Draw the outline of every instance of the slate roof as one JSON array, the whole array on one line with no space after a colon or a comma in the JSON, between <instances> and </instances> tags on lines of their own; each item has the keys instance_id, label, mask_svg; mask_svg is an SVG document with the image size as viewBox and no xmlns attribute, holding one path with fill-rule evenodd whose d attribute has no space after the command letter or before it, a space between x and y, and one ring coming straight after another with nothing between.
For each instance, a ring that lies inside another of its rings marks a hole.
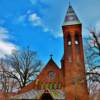
<instances>
[{"instance_id":1,"label":"slate roof","mask_svg":"<svg viewBox=\"0 0 100 100\"><path fill-rule=\"evenodd\" d=\"M65 18L63 25L64 26L68 25L72 25L81 24L81 23L76 14L72 6L70 5L69 5Z\"/></svg>"}]
</instances>

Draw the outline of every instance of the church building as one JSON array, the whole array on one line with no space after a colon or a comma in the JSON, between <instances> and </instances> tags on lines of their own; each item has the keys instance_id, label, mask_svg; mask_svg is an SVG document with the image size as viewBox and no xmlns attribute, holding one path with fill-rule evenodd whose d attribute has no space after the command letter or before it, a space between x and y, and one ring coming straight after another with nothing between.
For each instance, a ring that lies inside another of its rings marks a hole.
<instances>
[{"instance_id":1,"label":"church building","mask_svg":"<svg viewBox=\"0 0 100 100\"><path fill-rule=\"evenodd\" d=\"M63 38L64 44L63 42L64 48L64 54L61 56L63 56L61 60L61 68L56 64L51 56L50 60L48 62L37 77L33 82L29 84L25 87L20 90L17 95L11 97L14 99L23 99L42 100L89 100L89 95L87 85L85 69L84 56L82 38L82 25L73 8L69 3L69 6L65 17L64 22L62 26L63 34Z\"/></svg>"}]
</instances>

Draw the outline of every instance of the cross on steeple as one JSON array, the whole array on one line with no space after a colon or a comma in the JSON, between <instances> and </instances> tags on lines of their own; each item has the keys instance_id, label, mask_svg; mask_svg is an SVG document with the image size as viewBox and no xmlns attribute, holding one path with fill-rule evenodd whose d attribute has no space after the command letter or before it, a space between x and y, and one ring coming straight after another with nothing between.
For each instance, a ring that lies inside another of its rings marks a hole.
<instances>
[{"instance_id":1,"label":"cross on steeple","mask_svg":"<svg viewBox=\"0 0 100 100\"><path fill-rule=\"evenodd\" d=\"M53 56L51 53L50 56L51 60Z\"/></svg>"},{"instance_id":2,"label":"cross on steeple","mask_svg":"<svg viewBox=\"0 0 100 100\"><path fill-rule=\"evenodd\" d=\"M69 7L71 5L70 0L69 1Z\"/></svg>"}]
</instances>

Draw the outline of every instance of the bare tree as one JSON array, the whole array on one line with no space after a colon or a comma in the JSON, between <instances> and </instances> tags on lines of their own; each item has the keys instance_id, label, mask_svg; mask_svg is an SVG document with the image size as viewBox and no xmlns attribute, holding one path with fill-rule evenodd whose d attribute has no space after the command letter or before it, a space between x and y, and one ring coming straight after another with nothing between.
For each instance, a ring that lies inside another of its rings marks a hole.
<instances>
[{"instance_id":1,"label":"bare tree","mask_svg":"<svg viewBox=\"0 0 100 100\"><path fill-rule=\"evenodd\" d=\"M3 92L7 92L5 93L9 92L13 92L13 89L14 91L17 87L15 86L17 86L17 82L13 79L9 77L10 76L5 73L9 70L9 66L8 68L7 66L3 59L0 59L0 88L2 91Z\"/></svg>"},{"instance_id":2,"label":"bare tree","mask_svg":"<svg viewBox=\"0 0 100 100\"><path fill-rule=\"evenodd\" d=\"M8 57L7 61L9 66L10 66L10 71L6 71L6 73L9 77L14 79L18 82L19 86L19 88L21 88L25 87L28 83L32 82L32 80L34 80L36 76L37 76L40 71L42 63L41 62L37 57L37 56L36 52L31 51L28 47L27 49L19 51L14 51L12 55Z\"/></svg>"},{"instance_id":3,"label":"bare tree","mask_svg":"<svg viewBox=\"0 0 100 100\"><path fill-rule=\"evenodd\" d=\"M88 84L89 82L90 91L91 89L93 93L94 91L94 90L98 89L98 84L100 84L100 33L99 32L95 32L97 31L93 28L90 28L89 31L89 37L85 40L86 42L86 49L85 47L86 54L85 52L86 56L85 55L86 58L87 72Z\"/></svg>"}]
</instances>

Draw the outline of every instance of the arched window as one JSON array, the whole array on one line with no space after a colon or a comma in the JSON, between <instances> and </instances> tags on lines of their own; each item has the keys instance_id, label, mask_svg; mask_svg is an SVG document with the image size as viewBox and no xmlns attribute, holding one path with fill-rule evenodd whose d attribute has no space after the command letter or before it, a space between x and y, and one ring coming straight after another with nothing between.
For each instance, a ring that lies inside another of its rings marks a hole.
<instances>
[{"instance_id":1,"label":"arched window","mask_svg":"<svg viewBox=\"0 0 100 100\"><path fill-rule=\"evenodd\" d=\"M55 78L55 72L54 71L50 71L49 74L49 79L52 80Z\"/></svg>"},{"instance_id":2,"label":"arched window","mask_svg":"<svg viewBox=\"0 0 100 100\"><path fill-rule=\"evenodd\" d=\"M79 36L78 32L75 32L75 41L76 53L76 57L78 63L79 61L80 48Z\"/></svg>"},{"instance_id":3,"label":"arched window","mask_svg":"<svg viewBox=\"0 0 100 100\"><path fill-rule=\"evenodd\" d=\"M79 50L79 45L80 45L79 41L79 37L78 32L75 32L75 44L77 52L78 54Z\"/></svg>"},{"instance_id":4,"label":"arched window","mask_svg":"<svg viewBox=\"0 0 100 100\"><path fill-rule=\"evenodd\" d=\"M78 32L75 32L75 45L79 45L79 37Z\"/></svg>"},{"instance_id":5,"label":"arched window","mask_svg":"<svg viewBox=\"0 0 100 100\"><path fill-rule=\"evenodd\" d=\"M49 93L46 93L42 94L42 95L40 99L41 100L53 100L53 98Z\"/></svg>"},{"instance_id":6,"label":"arched window","mask_svg":"<svg viewBox=\"0 0 100 100\"><path fill-rule=\"evenodd\" d=\"M59 81L58 85L58 89L61 89L61 83Z\"/></svg>"},{"instance_id":7,"label":"arched window","mask_svg":"<svg viewBox=\"0 0 100 100\"><path fill-rule=\"evenodd\" d=\"M68 33L67 38L67 42L68 54L68 62L70 62L71 64L72 60L72 43L70 33Z\"/></svg>"},{"instance_id":8,"label":"arched window","mask_svg":"<svg viewBox=\"0 0 100 100\"><path fill-rule=\"evenodd\" d=\"M71 38L70 34L68 34L67 39L67 45L70 46L72 45Z\"/></svg>"}]
</instances>

